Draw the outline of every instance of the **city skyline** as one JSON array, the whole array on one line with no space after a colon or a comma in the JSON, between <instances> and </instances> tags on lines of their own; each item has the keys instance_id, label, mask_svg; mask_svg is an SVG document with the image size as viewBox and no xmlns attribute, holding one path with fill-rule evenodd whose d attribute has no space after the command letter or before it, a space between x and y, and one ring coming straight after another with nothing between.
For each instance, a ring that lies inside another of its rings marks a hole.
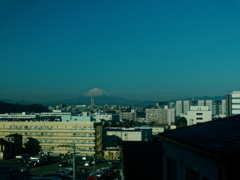
<instances>
[{"instance_id":1,"label":"city skyline","mask_svg":"<svg viewBox=\"0 0 240 180\"><path fill-rule=\"evenodd\" d=\"M223 96L240 89L240 85L237 78L240 74L238 68L240 64L240 26L239 22L240 16L240 4L236 1L227 2L211 0L197 1L153 1L149 2L141 1L134 1L124 2L105 0L107 1L74 1L68 2L60 0L56 1L12 1L2 0L0 4L1 9L0 20L0 58L1 62L0 71L0 99L23 100L40 103L61 100L80 95L95 87L103 89L115 96L123 97L129 100L152 101L164 101L182 99L199 96Z\"/></svg>"}]
</instances>

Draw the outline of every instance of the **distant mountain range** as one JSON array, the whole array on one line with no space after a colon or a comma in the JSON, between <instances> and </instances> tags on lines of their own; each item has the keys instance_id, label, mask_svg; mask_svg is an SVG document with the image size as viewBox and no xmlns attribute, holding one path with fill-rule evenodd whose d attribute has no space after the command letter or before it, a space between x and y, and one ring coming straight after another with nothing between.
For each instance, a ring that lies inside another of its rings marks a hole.
<instances>
[{"instance_id":1,"label":"distant mountain range","mask_svg":"<svg viewBox=\"0 0 240 180\"><path fill-rule=\"evenodd\" d=\"M145 107L149 105L155 105L156 101L142 101L134 100L130 101L124 98L112 95L104 90L99 88L94 88L89 91L79 96L59 101L50 102L46 103L41 103L44 105L51 106L55 106L60 104L73 105L83 105L81 104L90 105L91 103L91 98L93 98L95 103L95 105L100 105L102 106L107 104L110 105L132 106L139 107ZM206 96L202 96L204 97L197 97L182 99L183 100L190 100L194 99L195 100L220 100L225 99L225 96L216 96L212 97ZM0 101L11 103L16 103L25 105L34 104L38 104L36 103L30 102L24 101L26 100L15 101L8 99L0 99ZM167 101L170 102L174 102L177 100L173 100L171 101Z\"/></svg>"}]
</instances>

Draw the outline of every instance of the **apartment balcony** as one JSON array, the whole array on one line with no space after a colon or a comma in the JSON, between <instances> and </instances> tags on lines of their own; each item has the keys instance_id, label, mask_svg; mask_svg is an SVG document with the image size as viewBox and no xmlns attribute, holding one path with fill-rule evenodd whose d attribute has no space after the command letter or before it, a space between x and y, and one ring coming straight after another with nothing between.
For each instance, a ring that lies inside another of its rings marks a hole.
<instances>
[{"instance_id":1,"label":"apartment balcony","mask_svg":"<svg viewBox=\"0 0 240 180\"><path fill-rule=\"evenodd\" d=\"M57 132L61 131L62 132L78 132L82 131L88 133L86 132L93 133L95 132L95 129L93 128L22 128L18 127L20 128L0 128L0 130L5 131L17 131L24 132L28 131L29 133L29 131L38 132L47 132L45 131Z\"/></svg>"},{"instance_id":2,"label":"apartment balcony","mask_svg":"<svg viewBox=\"0 0 240 180\"><path fill-rule=\"evenodd\" d=\"M54 146L55 146L64 145L62 144L67 145L73 145L73 143L65 142L39 142L39 145L44 146L51 146L49 145ZM75 142L75 146L78 147L78 146L89 147L95 147L95 143L85 143ZM36 143L32 143L27 141L22 142L25 144L32 145L30 144L35 145L36 145Z\"/></svg>"},{"instance_id":3,"label":"apartment balcony","mask_svg":"<svg viewBox=\"0 0 240 180\"><path fill-rule=\"evenodd\" d=\"M59 153L73 153L73 149L72 148L66 149L53 149L55 148L43 149L42 148L40 149L42 152L46 152ZM76 154L95 154L95 150L81 150L77 149L75 150Z\"/></svg>"},{"instance_id":4,"label":"apartment balcony","mask_svg":"<svg viewBox=\"0 0 240 180\"><path fill-rule=\"evenodd\" d=\"M29 138L27 137L38 138L51 138L66 139L89 139L94 140L95 138L95 136L85 135L86 136L82 135L36 135L32 134L34 135L29 134L25 135L27 134L23 134L23 138Z\"/></svg>"}]
</instances>

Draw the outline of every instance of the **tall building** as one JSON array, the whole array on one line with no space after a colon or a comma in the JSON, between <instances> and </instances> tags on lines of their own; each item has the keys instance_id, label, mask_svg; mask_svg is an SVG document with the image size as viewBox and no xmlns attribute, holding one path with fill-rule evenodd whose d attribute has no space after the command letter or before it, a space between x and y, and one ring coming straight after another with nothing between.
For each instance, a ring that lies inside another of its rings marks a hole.
<instances>
[{"instance_id":1,"label":"tall building","mask_svg":"<svg viewBox=\"0 0 240 180\"><path fill-rule=\"evenodd\" d=\"M182 105L182 101L176 101L176 117L180 117L180 116L183 111L182 108L183 110Z\"/></svg>"},{"instance_id":2,"label":"tall building","mask_svg":"<svg viewBox=\"0 0 240 180\"><path fill-rule=\"evenodd\" d=\"M182 101L176 101L176 117L180 117L181 114L187 114L187 113L192 105L196 105L196 101L182 100L184 101L180 100Z\"/></svg>"},{"instance_id":3,"label":"tall building","mask_svg":"<svg viewBox=\"0 0 240 180\"><path fill-rule=\"evenodd\" d=\"M240 91L233 91L233 93L229 94L226 95L226 116L229 117L235 115L240 114Z\"/></svg>"},{"instance_id":4,"label":"tall building","mask_svg":"<svg viewBox=\"0 0 240 180\"><path fill-rule=\"evenodd\" d=\"M226 101L224 100L198 100L198 106L207 106L210 111L212 111L212 116L225 115L226 113L225 106L226 108Z\"/></svg>"}]
</instances>

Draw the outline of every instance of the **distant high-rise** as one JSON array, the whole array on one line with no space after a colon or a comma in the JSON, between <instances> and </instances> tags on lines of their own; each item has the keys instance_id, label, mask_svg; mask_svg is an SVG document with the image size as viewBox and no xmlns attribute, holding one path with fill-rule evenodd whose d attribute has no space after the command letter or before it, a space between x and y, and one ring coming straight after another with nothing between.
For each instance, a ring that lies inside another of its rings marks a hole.
<instances>
[{"instance_id":1,"label":"distant high-rise","mask_svg":"<svg viewBox=\"0 0 240 180\"><path fill-rule=\"evenodd\" d=\"M235 115L240 114L240 91L233 91L233 93L229 94L226 95L226 116L229 117Z\"/></svg>"},{"instance_id":2,"label":"distant high-rise","mask_svg":"<svg viewBox=\"0 0 240 180\"><path fill-rule=\"evenodd\" d=\"M183 100L185 101L180 100L182 101L176 101L176 117L180 117L181 114L187 114L188 110L189 111L191 105L192 107L193 103L194 102L196 101Z\"/></svg>"}]
</instances>

